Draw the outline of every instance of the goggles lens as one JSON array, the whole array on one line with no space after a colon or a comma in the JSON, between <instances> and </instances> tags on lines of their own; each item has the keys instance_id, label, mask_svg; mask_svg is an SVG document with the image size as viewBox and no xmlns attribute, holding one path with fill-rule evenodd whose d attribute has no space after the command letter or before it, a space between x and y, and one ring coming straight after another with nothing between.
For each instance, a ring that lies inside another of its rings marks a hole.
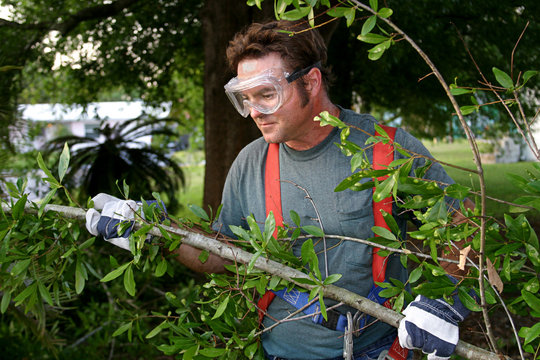
<instances>
[{"instance_id":1,"label":"goggles lens","mask_svg":"<svg viewBox=\"0 0 540 360\"><path fill-rule=\"evenodd\" d=\"M225 86L225 90L226 94L239 113L245 118L249 115L252 108L264 114L271 114L278 110L286 99L286 91L289 84L306 74L314 67L320 68L320 62L306 68L296 71L291 74L275 68L269 69L253 77L246 79L232 78Z\"/></svg>"},{"instance_id":2,"label":"goggles lens","mask_svg":"<svg viewBox=\"0 0 540 360\"><path fill-rule=\"evenodd\" d=\"M242 116L246 117L250 114L250 109L253 108L264 114L270 114L276 111L283 103L283 88L282 84L284 79L283 73L279 76L279 71L275 69L269 69L254 77L243 80L241 80L236 77L230 80L225 86L225 91L228 97L237 110Z\"/></svg>"}]
</instances>

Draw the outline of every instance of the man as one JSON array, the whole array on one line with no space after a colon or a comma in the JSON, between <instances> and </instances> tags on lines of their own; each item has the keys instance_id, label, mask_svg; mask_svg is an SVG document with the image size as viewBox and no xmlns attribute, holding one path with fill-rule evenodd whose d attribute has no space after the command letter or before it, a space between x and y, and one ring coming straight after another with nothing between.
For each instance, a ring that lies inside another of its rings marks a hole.
<instances>
[{"instance_id":1,"label":"man","mask_svg":"<svg viewBox=\"0 0 540 360\"><path fill-rule=\"evenodd\" d=\"M352 191L334 192L335 187L350 174L350 160L333 144L340 141L338 129L327 126L323 127L312 119L324 110L363 131L352 130L349 140L361 146L365 144L368 134L375 134L375 121L370 115L361 115L332 104L328 94L330 72L326 66L326 48L320 34L300 23L276 21L263 24L253 24L235 36L227 50L227 57L231 68L237 75L224 87L235 108L246 118L249 114L262 133L261 137L245 147L234 161L225 183L222 200L223 207L215 228L232 237L229 225L247 226L246 218L252 214L263 228L266 215L264 173L269 143L278 143L283 222L293 224L289 212L293 210L300 215L302 225L314 225L322 228L327 235L325 244L318 242L315 247L322 273L343 275L336 285L367 297L374 285L371 266L372 250L369 246L355 242L340 241L330 235L339 235L365 239L373 237L372 191ZM309 317L301 320L285 322L261 336L266 356L270 359L334 359L343 357L343 332L314 323ZM396 338L396 329L379 321L372 321L354 341L354 359L377 358L384 355ZM409 348L418 347L431 354L431 359L447 358L453 350L452 344L443 354L436 349L442 341L445 347L448 341L413 319L400 333L400 341ZM203 264L198 259L199 250L182 244L177 253L179 260L196 271L223 272L224 260L214 255ZM263 323L265 328L297 310L287 302L277 296L267 310ZM405 131L397 129L394 142L416 153L430 155L421 143ZM386 277L407 281L407 273L396 256L389 256ZM453 182L439 164L434 164L424 176L447 185ZM394 211L394 218L405 234L407 217ZM293 245L293 252L300 257L301 241ZM346 307L337 308L342 315L356 310ZM367 149L368 158L372 162L372 149ZM326 299L326 305L330 306L336 303ZM422 161L416 161L415 167L422 165ZM293 37L283 30L294 33Z\"/></svg>"}]
</instances>

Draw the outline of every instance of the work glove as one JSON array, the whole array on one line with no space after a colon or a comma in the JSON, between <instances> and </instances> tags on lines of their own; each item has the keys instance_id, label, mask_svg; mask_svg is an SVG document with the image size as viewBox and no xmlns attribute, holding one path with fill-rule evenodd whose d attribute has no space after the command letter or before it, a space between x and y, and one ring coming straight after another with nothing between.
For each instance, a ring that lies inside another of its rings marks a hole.
<instances>
[{"instance_id":1,"label":"work glove","mask_svg":"<svg viewBox=\"0 0 540 360\"><path fill-rule=\"evenodd\" d=\"M86 228L93 236L101 235L107 241L123 249L130 251L129 240L129 236L133 229L135 214L142 204L131 200L121 200L113 196L104 193L100 193L93 198L94 208L90 208L86 214ZM118 233L120 223L129 221L131 225L126 228L122 234ZM164 204L160 207L166 212ZM144 213L140 215L144 218ZM148 201L151 203L156 201Z\"/></svg>"},{"instance_id":2,"label":"work glove","mask_svg":"<svg viewBox=\"0 0 540 360\"><path fill-rule=\"evenodd\" d=\"M459 329L458 324L466 318L470 312L461 302L457 294L453 296L453 306L442 299L431 299L421 295L417 296L415 300L409 304L403 312L405 316L401 321L398 328L398 336L401 347L411 349L415 348L421 349L423 353L428 354L427 360L442 360L449 359L455 348L459 339Z\"/></svg>"}]
</instances>

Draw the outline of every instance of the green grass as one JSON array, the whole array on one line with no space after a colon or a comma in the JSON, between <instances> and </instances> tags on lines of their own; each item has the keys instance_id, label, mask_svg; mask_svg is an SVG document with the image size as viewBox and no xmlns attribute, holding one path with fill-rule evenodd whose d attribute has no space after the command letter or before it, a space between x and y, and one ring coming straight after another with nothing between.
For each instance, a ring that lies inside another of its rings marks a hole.
<instances>
[{"instance_id":1,"label":"green grass","mask_svg":"<svg viewBox=\"0 0 540 360\"><path fill-rule=\"evenodd\" d=\"M488 196L504 201L511 202L524 194L521 190L513 185L506 174L514 174L526 177L527 172L533 169L531 161L505 164L498 163L494 164L483 164L484 177L486 186L486 192ZM473 160L473 155L467 142L462 139L451 144L442 142L434 143L430 141L423 142L435 158L441 161L469 169L476 170L476 166ZM465 171L448 166L444 166L448 173L456 182L469 187L476 191L480 191L479 180L476 174ZM486 213L501 219L504 213L508 213L509 206L499 202L488 200L486 204ZM537 211L528 215L529 221L540 222L540 215Z\"/></svg>"},{"instance_id":2,"label":"green grass","mask_svg":"<svg viewBox=\"0 0 540 360\"><path fill-rule=\"evenodd\" d=\"M204 158L204 153L201 151L179 151L173 157L182 164L185 178L185 187L178 192L177 196L182 206L176 214L173 215L183 218L186 218L194 220L198 220L194 214L189 210L188 206L193 205L202 206L203 197L204 177L205 170L203 162Z\"/></svg>"}]
</instances>

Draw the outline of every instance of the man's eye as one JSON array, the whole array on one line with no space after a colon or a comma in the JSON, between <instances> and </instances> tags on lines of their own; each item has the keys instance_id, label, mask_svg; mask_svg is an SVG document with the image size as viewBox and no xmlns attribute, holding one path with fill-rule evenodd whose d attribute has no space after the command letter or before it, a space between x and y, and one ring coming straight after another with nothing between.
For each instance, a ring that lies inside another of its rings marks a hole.
<instances>
[{"instance_id":1,"label":"man's eye","mask_svg":"<svg viewBox=\"0 0 540 360\"><path fill-rule=\"evenodd\" d=\"M267 100L274 98L276 95L276 93L274 92L269 92L271 93L266 93L262 94L262 97Z\"/></svg>"}]
</instances>

